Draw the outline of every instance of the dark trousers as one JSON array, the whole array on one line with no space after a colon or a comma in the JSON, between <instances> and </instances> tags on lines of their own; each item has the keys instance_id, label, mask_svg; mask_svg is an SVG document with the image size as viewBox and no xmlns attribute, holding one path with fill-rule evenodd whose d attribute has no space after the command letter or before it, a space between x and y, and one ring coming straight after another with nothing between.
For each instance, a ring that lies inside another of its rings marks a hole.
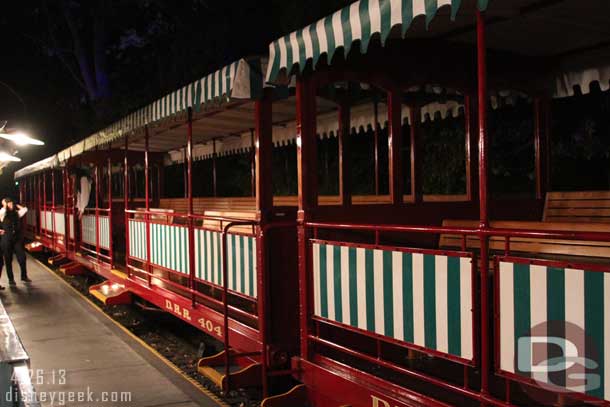
<instances>
[{"instance_id":1,"label":"dark trousers","mask_svg":"<svg viewBox=\"0 0 610 407\"><path fill-rule=\"evenodd\" d=\"M12 264L13 254L15 255L19 264L21 272L21 279L27 279L26 256L23 241L22 239L15 240L3 239L2 244L2 250L4 263L6 267L7 275L9 281L14 281L14 276L12 268Z\"/></svg>"}]
</instances>

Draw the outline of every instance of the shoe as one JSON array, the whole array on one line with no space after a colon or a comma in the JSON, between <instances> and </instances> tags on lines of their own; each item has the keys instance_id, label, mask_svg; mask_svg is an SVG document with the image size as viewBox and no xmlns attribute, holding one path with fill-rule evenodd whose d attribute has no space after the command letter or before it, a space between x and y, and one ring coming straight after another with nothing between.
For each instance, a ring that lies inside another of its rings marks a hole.
<instances>
[{"instance_id":1,"label":"shoe","mask_svg":"<svg viewBox=\"0 0 610 407\"><path fill-rule=\"evenodd\" d=\"M9 283L10 286L16 286L16 282L14 280L10 280Z\"/></svg>"},{"instance_id":2,"label":"shoe","mask_svg":"<svg viewBox=\"0 0 610 407\"><path fill-rule=\"evenodd\" d=\"M26 283L30 283L33 281L27 277L23 278L22 277L21 281Z\"/></svg>"}]
</instances>

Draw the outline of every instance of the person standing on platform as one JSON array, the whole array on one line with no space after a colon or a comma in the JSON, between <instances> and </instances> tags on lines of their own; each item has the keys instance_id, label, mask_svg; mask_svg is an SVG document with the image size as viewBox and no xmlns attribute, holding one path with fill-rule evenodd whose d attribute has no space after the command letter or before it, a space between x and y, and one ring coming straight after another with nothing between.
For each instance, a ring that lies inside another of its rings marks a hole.
<instances>
[{"instance_id":1,"label":"person standing on platform","mask_svg":"<svg viewBox=\"0 0 610 407\"><path fill-rule=\"evenodd\" d=\"M20 219L27 213L28 209L20 205L15 205L11 198L5 198L2 202L2 207L0 210L0 222L2 226L3 232L0 238L0 244L6 268L9 285L13 286L16 284L14 278L12 267L13 254L15 254L21 270L21 280L27 283L31 282L27 275L25 250L24 245L22 227Z\"/></svg>"}]
</instances>

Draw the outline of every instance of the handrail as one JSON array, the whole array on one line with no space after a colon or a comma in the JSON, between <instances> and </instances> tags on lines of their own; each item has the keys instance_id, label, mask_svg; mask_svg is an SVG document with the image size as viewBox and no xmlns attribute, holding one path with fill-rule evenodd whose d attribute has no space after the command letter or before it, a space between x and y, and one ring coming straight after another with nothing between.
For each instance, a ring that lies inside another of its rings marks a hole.
<instances>
[{"instance_id":1,"label":"handrail","mask_svg":"<svg viewBox=\"0 0 610 407\"><path fill-rule=\"evenodd\" d=\"M225 357L225 368L226 388L228 393L230 378L230 364L229 329L229 322L228 285L227 249L227 234L230 229L237 226L252 226L253 228L257 226L259 222L251 221L234 221L236 222L231 222L224 226L222 233L222 255L223 277L223 292L222 296L223 304L224 331L223 333L224 337ZM262 352L266 352L264 341L263 342ZM259 335L261 334L259 328ZM264 339L264 332L262 337Z\"/></svg>"},{"instance_id":2,"label":"handrail","mask_svg":"<svg viewBox=\"0 0 610 407\"><path fill-rule=\"evenodd\" d=\"M481 236L520 237L525 237L545 239L584 240L606 242L610 242L610 232L577 232L571 231L526 229L504 228L495 228L491 227L483 228L470 228L446 226L395 225L354 224L342 223L305 222L306 227L322 229L349 230L355 230L385 232L437 233L444 234L455 234Z\"/></svg>"}]
</instances>

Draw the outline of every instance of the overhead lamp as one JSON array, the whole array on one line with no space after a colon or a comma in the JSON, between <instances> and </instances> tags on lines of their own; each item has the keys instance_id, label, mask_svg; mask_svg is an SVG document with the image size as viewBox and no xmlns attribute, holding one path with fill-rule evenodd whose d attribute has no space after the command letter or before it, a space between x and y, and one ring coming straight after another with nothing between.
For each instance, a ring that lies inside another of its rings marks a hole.
<instances>
[{"instance_id":1,"label":"overhead lamp","mask_svg":"<svg viewBox=\"0 0 610 407\"><path fill-rule=\"evenodd\" d=\"M44 145L43 141L33 138L29 135L21 131L17 131L13 132L0 132L0 137L11 141L16 144L21 146L26 145Z\"/></svg>"},{"instance_id":2,"label":"overhead lamp","mask_svg":"<svg viewBox=\"0 0 610 407\"><path fill-rule=\"evenodd\" d=\"M8 152L0 151L0 162L21 162L21 160L20 158L7 153Z\"/></svg>"}]
</instances>

